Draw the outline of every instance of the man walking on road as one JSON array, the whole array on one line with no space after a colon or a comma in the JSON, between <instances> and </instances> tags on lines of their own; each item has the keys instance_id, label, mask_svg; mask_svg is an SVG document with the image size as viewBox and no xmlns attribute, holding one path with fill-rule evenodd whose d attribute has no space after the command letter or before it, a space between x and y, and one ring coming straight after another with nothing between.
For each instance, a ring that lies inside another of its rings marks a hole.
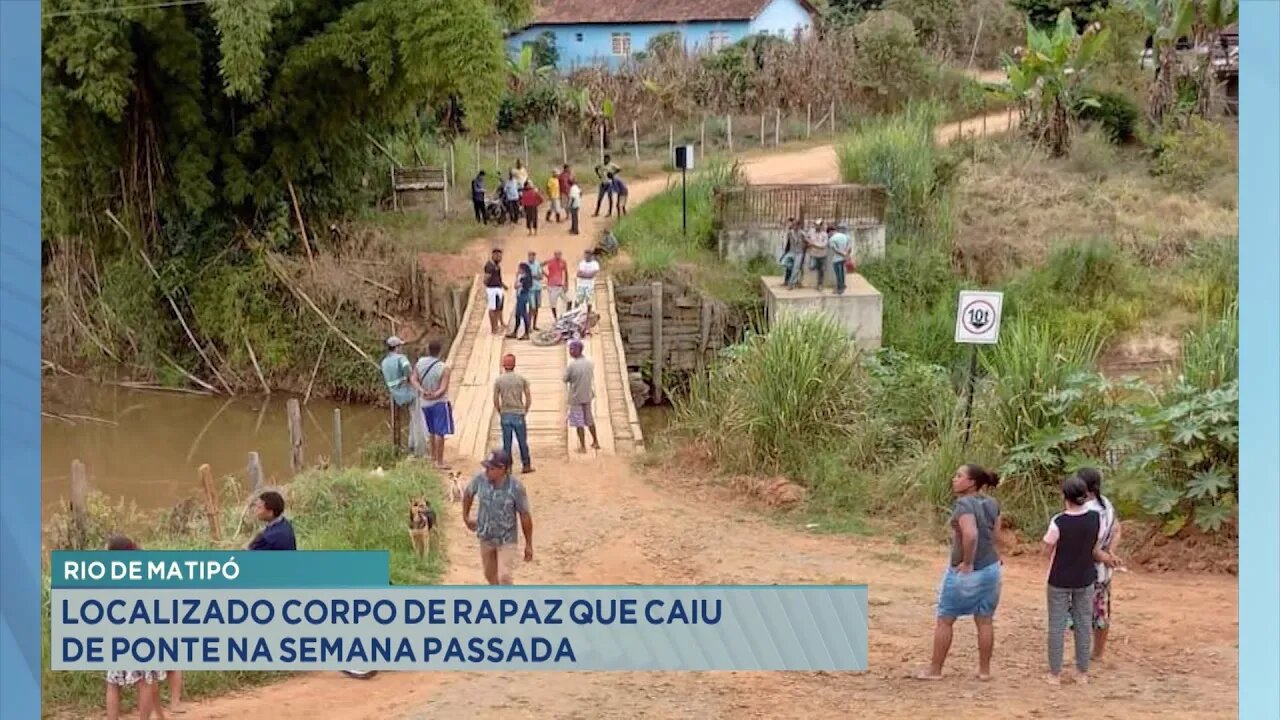
<instances>
[{"instance_id":1,"label":"man walking on road","mask_svg":"<svg viewBox=\"0 0 1280 720\"><path fill-rule=\"evenodd\" d=\"M502 250L496 248L492 251L491 258L484 266L484 279L491 330L494 335L500 333L503 325L502 318L505 291L507 287L503 282L501 271Z\"/></svg>"},{"instance_id":2,"label":"man walking on road","mask_svg":"<svg viewBox=\"0 0 1280 720\"><path fill-rule=\"evenodd\" d=\"M593 216L598 218L602 202L607 196L609 201L607 216L612 216L614 209L614 191L612 175L618 172L620 168L611 161L611 156L606 154L600 164L596 165L595 170L599 183L596 209Z\"/></svg>"},{"instance_id":3,"label":"man walking on road","mask_svg":"<svg viewBox=\"0 0 1280 720\"><path fill-rule=\"evenodd\" d=\"M463 517L467 528L475 532L480 546L480 552L485 579L491 585L513 585L518 543L517 522L523 532L525 543L524 560L529 563L533 558L533 524L530 506L525 488L510 472L511 459L509 454L501 450L492 450L482 463L484 470L473 478L463 493ZM475 519L470 516L472 504L478 505Z\"/></svg>"},{"instance_id":4,"label":"man walking on road","mask_svg":"<svg viewBox=\"0 0 1280 720\"><path fill-rule=\"evenodd\" d=\"M589 430L592 440L592 449L600 450L592 409L594 397L594 366L592 361L583 355L584 345L580 340L575 339L569 343L569 351L572 359L564 372L563 381L568 387L568 425L575 429L579 442L578 452L584 455L587 451L584 429Z\"/></svg>"},{"instance_id":5,"label":"man walking on road","mask_svg":"<svg viewBox=\"0 0 1280 720\"><path fill-rule=\"evenodd\" d=\"M513 435L518 446L522 463L522 474L528 474L533 472L528 444L526 417L532 402L530 386L527 380L515 372L516 358L514 354L506 354L502 360L502 366L504 371L494 383L493 401L495 410L499 415L502 434L503 450L509 456L511 452Z\"/></svg>"},{"instance_id":6,"label":"man walking on road","mask_svg":"<svg viewBox=\"0 0 1280 720\"><path fill-rule=\"evenodd\" d=\"M485 206L486 198L485 182L486 178L486 174L484 170L480 170L472 181L471 187L471 191L474 213L476 221L481 224L486 224Z\"/></svg>"}]
</instances>

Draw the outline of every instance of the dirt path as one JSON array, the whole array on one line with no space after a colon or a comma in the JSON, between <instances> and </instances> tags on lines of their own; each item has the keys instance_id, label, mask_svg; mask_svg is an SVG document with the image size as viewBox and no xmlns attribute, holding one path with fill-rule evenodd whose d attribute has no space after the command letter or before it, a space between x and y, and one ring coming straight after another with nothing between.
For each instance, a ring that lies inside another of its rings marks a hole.
<instances>
[{"instance_id":1,"label":"dirt path","mask_svg":"<svg viewBox=\"0 0 1280 720\"><path fill-rule=\"evenodd\" d=\"M890 718L969 717L1027 718L1088 716L1210 718L1235 717L1237 677L1237 589L1233 577L1130 572L1116 577L1112 656L1096 673L1086 701L1069 686L1051 689L1040 681L1044 663L1043 560L1012 557L997 622L996 681L982 684L970 679L976 662L972 626L958 626L947 681L920 684L905 677L928 657L936 583L946 553L941 547L844 536L820 536L770 521L732 493L698 478L644 475L619 458L576 463L548 459L528 481L535 518L536 561L521 568L516 582L559 584L867 583L870 587L870 672L861 675L808 673L390 673L362 683L326 673L303 676L270 687L193 706L184 719L240 719L268 709L279 720L470 717L491 718L828 718L856 714ZM753 160L746 165L753 181L834 180L834 150L824 147ZM448 585L481 582L475 550L454 507L446 515L451 540ZM536 246L543 254L565 239L552 234L526 241L522 230L502 240L510 247ZM660 179L633 183L633 204L666 184ZM958 125L940 129L944 141L960 134ZM580 240L596 237L588 223ZM990 133L1002 117L988 118Z\"/></svg>"}]
</instances>

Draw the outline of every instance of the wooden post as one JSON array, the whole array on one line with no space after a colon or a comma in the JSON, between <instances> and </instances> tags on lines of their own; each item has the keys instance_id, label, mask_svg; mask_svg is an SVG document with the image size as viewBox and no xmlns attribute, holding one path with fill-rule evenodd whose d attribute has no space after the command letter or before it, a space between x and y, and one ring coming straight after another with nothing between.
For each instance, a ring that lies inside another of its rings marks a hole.
<instances>
[{"instance_id":1,"label":"wooden post","mask_svg":"<svg viewBox=\"0 0 1280 720\"><path fill-rule=\"evenodd\" d=\"M71 505L73 513L75 533L73 540L73 546L77 549L84 549L87 542L88 518L87 504L88 500L88 484L85 467L78 459L71 462Z\"/></svg>"},{"instance_id":2,"label":"wooden post","mask_svg":"<svg viewBox=\"0 0 1280 720\"><path fill-rule=\"evenodd\" d=\"M780 134L781 112L779 107L775 111L775 147L779 146L780 142Z\"/></svg>"},{"instance_id":3,"label":"wooden post","mask_svg":"<svg viewBox=\"0 0 1280 720\"><path fill-rule=\"evenodd\" d=\"M766 127L766 114L762 112L760 127L760 143L761 147L765 147L767 142L766 138L767 132Z\"/></svg>"},{"instance_id":4,"label":"wooden post","mask_svg":"<svg viewBox=\"0 0 1280 720\"><path fill-rule=\"evenodd\" d=\"M474 156L475 166L475 173L478 174L481 168L481 145L480 140L476 140L475 145L475 152Z\"/></svg>"},{"instance_id":5,"label":"wooden post","mask_svg":"<svg viewBox=\"0 0 1280 720\"><path fill-rule=\"evenodd\" d=\"M663 385L662 379L664 360L663 337L663 283L654 281L651 285L652 357L652 395L654 404L662 403Z\"/></svg>"},{"instance_id":6,"label":"wooden post","mask_svg":"<svg viewBox=\"0 0 1280 720\"><path fill-rule=\"evenodd\" d=\"M443 192L443 203L444 215L447 219L449 215L449 204L450 182L447 168L442 172Z\"/></svg>"},{"instance_id":7,"label":"wooden post","mask_svg":"<svg viewBox=\"0 0 1280 720\"><path fill-rule=\"evenodd\" d=\"M457 288L453 288L451 292L455 318L457 318L458 331L460 334L463 330L461 323L465 308L465 301L464 290Z\"/></svg>"},{"instance_id":8,"label":"wooden post","mask_svg":"<svg viewBox=\"0 0 1280 720\"><path fill-rule=\"evenodd\" d=\"M705 127L706 123L705 116L703 116L700 127L700 137L699 160L705 159L706 151L705 153L706 137Z\"/></svg>"},{"instance_id":9,"label":"wooden post","mask_svg":"<svg viewBox=\"0 0 1280 720\"><path fill-rule=\"evenodd\" d=\"M432 296L432 279L430 275L424 273L423 288L422 309L425 325L428 329L433 325Z\"/></svg>"},{"instance_id":10,"label":"wooden post","mask_svg":"<svg viewBox=\"0 0 1280 720\"><path fill-rule=\"evenodd\" d=\"M830 121L829 130L833 135L836 130L836 102L833 100L830 107Z\"/></svg>"},{"instance_id":11,"label":"wooden post","mask_svg":"<svg viewBox=\"0 0 1280 720\"><path fill-rule=\"evenodd\" d=\"M602 122L599 135L599 162L603 163L603 160L605 152L605 127L603 122Z\"/></svg>"},{"instance_id":12,"label":"wooden post","mask_svg":"<svg viewBox=\"0 0 1280 720\"><path fill-rule=\"evenodd\" d=\"M212 538L216 541L221 541L222 537L220 518L220 507L219 494L215 484L210 466L202 463L198 470L198 477L204 492L206 515Z\"/></svg>"},{"instance_id":13,"label":"wooden post","mask_svg":"<svg viewBox=\"0 0 1280 720\"><path fill-rule=\"evenodd\" d=\"M495 152L494 156L495 160L495 170L501 178L500 144L500 138L495 138Z\"/></svg>"},{"instance_id":14,"label":"wooden post","mask_svg":"<svg viewBox=\"0 0 1280 720\"><path fill-rule=\"evenodd\" d=\"M726 134L729 153L733 153L733 140L732 119L732 115L726 115L726 128L727 126Z\"/></svg>"},{"instance_id":15,"label":"wooden post","mask_svg":"<svg viewBox=\"0 0 1280 720\"><path fill-rule=\"evenodd\" d=\"M811 104L806 104L806 139L811 138L812 130L812 108Z\"/></svg>"},{"instance_id":16,"label":"wooden post","mask_svg":"<svg viewBox=\"0 0 1280 720\"><path fill-rule=\"evenodd\" d=\"M263 473L258 452L252 451L248 453L247 474L252 493L255 495L262 490L264 484Z\"/></svg>"},{"instance_id":17,"label":"wooden post","mask_svg":"<svg viewBox=\"0 0 1280 720\"><path fill-rule=\"evenodd\" d=\"M565 133L562 128L561 133L562 147L562 162L567 165L569 163L567 147L567 137Z\"/></svg>"},{"instance_id":18,"label":"wooden post","mask_svg":"<svg viewBox=\"0 0 1280 720\"><path fill-rule=\"evenodd\" d=\"M398 210L398 194L396 189L395 174L395 168L393 164L390 168L390 175L393 204L393 210Z\"/></svg>"},{"instance_id":19,"label":"wooden post","mask_svg":"<svg viewBox=\"0 0 1280 720\"><path fill-rule=\"evenodd\" d=\"M452 186L456 188L457 184L456 167L455 145L453 141L451 141L449 147L449 166Z\"/></svg>"},{"instance_id":20,"label":"wooden post","mask_svg":"<svg viewBox=\"0 0 1280 720\"><path fill-rule=\"evenodd\" d=\"M342 432L341 409L335 408L333 415L333 466L338 469L342 469L343 463Z\"/></svg>"},{"instance_id":21,"label":"wooden post","mask_svg":"<svg viewBox=\"0 0 1280 720\"><path fill-rule=\"evenodd\" d=\"M527 170L530 165L528 144L527 135L522 136L524 155L524 163Z\"/></svg>"},{"instance_id":22,"label":"wooden post","mask_svg":"<svg viewBox=\"0 0 1280 720\"><path fill-rule=\"evenodd\" d=\"M674 130L672 125L669 125L669 150L667 162L674 165Z\"/></svg>"},{"instance_id":23,"label":"wooden post","mask_svg":"<svg viewBox=\"0 0 1280 720\"><path fill-rule=\"evenodd\" d=\"M303 434L299 401L291 397L287 403L287 413L291 452L290 459L292 472L299 472L303 466Z\"/></svg>"},{"instance_id":24,"label":"wooden post","mask_svg":"<svg viewBox=\"0 0 1280 720\"><path fill-rule=\"evenodd\" d=\"M983 101L982 112L982 135L985 139L988 133L987 128L987 110L985 97Z\"/></svg>"}]
</instances>

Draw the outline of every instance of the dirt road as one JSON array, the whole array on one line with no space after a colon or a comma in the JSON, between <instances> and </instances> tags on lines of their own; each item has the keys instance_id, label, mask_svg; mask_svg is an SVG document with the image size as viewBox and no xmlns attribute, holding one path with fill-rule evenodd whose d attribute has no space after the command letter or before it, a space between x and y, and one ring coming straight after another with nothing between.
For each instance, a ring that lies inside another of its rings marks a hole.
<instances>
[{"instance_id":1,"label":"dirt road","mask_svg":"<svg viewBox=\"0 0 1280 720\"><path fill-rule=\"evenodd\" d=\"M870 671L863 675L807 673L387 673L365 683L326 673L298 677L266 688L193 706L183 718L235 720L267 712L280 720L473 717L486 718L832 718L852 715L891 718L1017 718L1109 716L1127 718L1223 718L1236 716L1237 650L1237 588L1233 577L1130 572L1115 579L1112 654L1086 692L1044 685L1044 561L1019 556L1010 560L996 630L995 680L984 684L972 679L976 658L972 625L959 625L946 680L927 684L906 677L928 657L935 589L946 551L941 546L896 544L890 540L818 535L769 519L736 494L700 478L647 475L617 457L572 464L547 458L527 480L535 518L535 561L520 568L517 583L628 584L867 583L870 587ZM834 151L828 147L749 160L746 167L753 181L835 180ZM482 582L474 547L454 507L444 513L451 540L447 585ZM559 228L529 240L520 229L500 239L509 248L561 249L575 255L598 228L588 219L582 237L568 238ZM665 185L664 179L632 183L632 204ZM947 140L961 131L950 125L939 132ZM1000 116L987 119L993 133Z\"/></svg>"}]
</instances>

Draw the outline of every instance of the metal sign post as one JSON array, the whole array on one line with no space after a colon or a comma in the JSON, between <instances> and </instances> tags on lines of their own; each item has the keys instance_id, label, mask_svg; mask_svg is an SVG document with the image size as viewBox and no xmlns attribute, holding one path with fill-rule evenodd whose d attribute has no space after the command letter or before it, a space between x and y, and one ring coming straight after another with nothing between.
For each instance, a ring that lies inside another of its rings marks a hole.
<instances>
[{"instance_id":1,"label":"metal sign post","mask_svg":"<svg viewBox=\"0 0 1280 720\"><path fill-rule=\"evenodd\" d=\"M676 168L681 169L682 179L682 233L687 237L687 171L693 168L693 145L683 145L675 148L673 161Z\"/></svg>"},{"instance_id":2,"label":"metal sign post","mask_svg":"<svg viewBox=\"0 0 1280 720\"><path fill-rule=\"evenodd\" d=\"M965 428L963 446L966 450L970 442L972 427L972 409L976 386L979 345L995 345L998 340L1002 307L1003 293L983 291L960 291L955 329L955 342L972 345L965 403Z\"/></svg>"}]
</instances>

